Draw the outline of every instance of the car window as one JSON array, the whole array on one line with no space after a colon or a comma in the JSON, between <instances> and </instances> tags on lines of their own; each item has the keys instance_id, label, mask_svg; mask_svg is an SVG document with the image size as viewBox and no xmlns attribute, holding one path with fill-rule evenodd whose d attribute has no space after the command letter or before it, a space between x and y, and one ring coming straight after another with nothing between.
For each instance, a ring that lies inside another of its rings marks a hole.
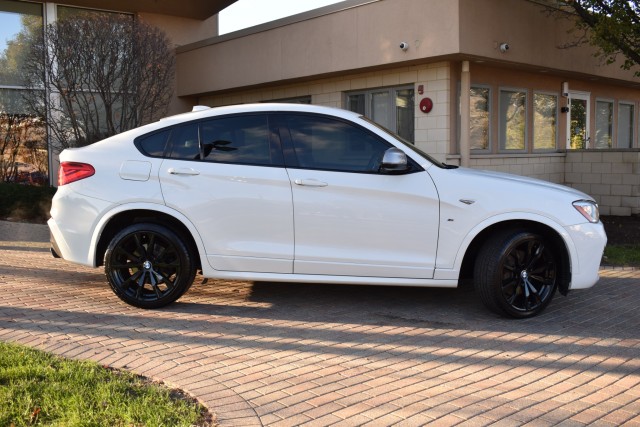
<instances>
[{"instance_id":1,"label":"car window","mask_svg":"<svg viewBox=\"0 0 640 427\"><path fill-rule=\"evenodd\" d=\"M172 148L171 150L170 157L174 159L191 160L196 160L200 158L200 151L198 137L198 126L194 123L184 125L173 128L170 139Z\"/></svg>"},{"instance_id":2,"label":"car window","mask_svg":"<svg viewBox=\"0 0 640 427\"><path fill-rule=\"evenodd\" d=\"M291 115L286 118L294 150L299 166L303 168L355 172L376 172L384 154L389 145L379 138L363 129L336 119L321 116L299 115Z\"/></svg>"},{"instance_id":3,"label":"car window","mask_svg":"<svg viewBox=\"0 0 640 427\"><path fill-rule=\"evenodd\" d=\"M200 134L204 161L240 164L263 165L273 165L277 163L272 157L268 120L266 115L245 115L232 117L218 118L200 123Z\"/></svg>"},{"instance_id":4,"label":"car window","mask_svg":"<svg viewBox=\"0 0 640 427\"><path fill-rule=\"evenodd\" d=\"M165 149L167 140L170 133L169 129L164 131L158 132L148 135L143 136L137 139L136 143L139 149L145 154L149 156L155 157L159 157L163 156Z\"/></svg>"}]
</instances>

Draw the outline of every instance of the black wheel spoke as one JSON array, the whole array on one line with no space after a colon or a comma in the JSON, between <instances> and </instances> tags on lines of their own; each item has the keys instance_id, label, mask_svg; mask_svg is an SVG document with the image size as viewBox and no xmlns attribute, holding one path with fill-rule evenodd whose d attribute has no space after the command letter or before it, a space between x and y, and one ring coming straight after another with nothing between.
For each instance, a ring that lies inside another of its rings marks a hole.
<instances>
[{"instance_id":1,"label":"black wheel spoke","mask_svg":"<svg viewBox=\"0 0 640 427\"><path fill-rule=\"evenodd\" d=\"M120 264L112 264L112 268L121 269L129 269L140 268L140 263L131 261L124 261L124 263Z\"/></svg>"},{"instance_id":2,"label":"black wheel spoke","mask_svg":"<svg viewBox=\"0 0 640 427\"><path fill-rule=\"evenodd\" d=\"M135 250L140 253L139 257L142 258L146 258L146 250L144 246L142 241L142 237L141 233L135 233L133 237L136 245Z\"/></svg>"},{"instance_id":3,"label":"black wheel spoke","mask_svg":"<svg viewBox=\"0 0 640 427\"><path fill-rule=\"evenodd\" d=\"M172 280L166 275L161 272L156 272L156 274L160 276L161 280L161 282L167 285L168 289L172 289L174 286L174 284Z\"/></svg>"},{"instance_id":4,"label":"black wheel spoke","mask_svg":"<svg viewBox=\"0 0 640 427\"><path fill-rule=\"evenodd\" d=\"M123 247L118 247L115 252L116 256L118 256L118 258L122 258L122 254L124 259L131 260L137 262L141 259L137 256L129 252Z\"/></svg>"}]
</instances>

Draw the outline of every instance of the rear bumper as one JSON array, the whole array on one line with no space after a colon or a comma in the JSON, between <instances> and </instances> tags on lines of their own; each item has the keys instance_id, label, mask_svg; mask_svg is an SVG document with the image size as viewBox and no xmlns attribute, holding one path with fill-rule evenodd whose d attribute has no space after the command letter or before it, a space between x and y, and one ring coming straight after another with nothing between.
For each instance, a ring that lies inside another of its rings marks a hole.
<instances>
[{"instance_id":1,"label":"rear bumper","mask_svg":"<svg viewBox=\"0 0 640 427\"><path fill-rule=\"evenodd\" d=\"M51 232L50 234L50 249L51 253L54 258L61 258L60 254L60 250L56 241L55 238Z\"/></svg>"},{"instance_id":2,"label":"rear bumper","mask_svg":"<svg viewBox=\"0 0 640 427\"><path fill-rule=\"evenodd\" d=\"M50 232L50 238L52 254L70 262L91 267L95 267L94 250L95 246L94 237L96 224L102 213L113 204L101 200L76 194L71 190L68 185L59 188L52 201L51 217L47 222Z\"/></svg>"}]
</instances>

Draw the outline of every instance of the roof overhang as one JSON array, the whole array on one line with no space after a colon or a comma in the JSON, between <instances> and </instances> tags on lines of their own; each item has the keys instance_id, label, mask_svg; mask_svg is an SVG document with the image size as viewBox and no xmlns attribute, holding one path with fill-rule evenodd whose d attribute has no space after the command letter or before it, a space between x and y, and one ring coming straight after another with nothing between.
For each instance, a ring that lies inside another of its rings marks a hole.
<instances>
[{"instance_id":1,"label":"roof overhang","mask_svg":"<svg viewBox=\"0 0 640 427\"><path fill-rule=\"evenodd\" d=\"M204 20L218 13L238 0L184 0L180 1L168 0L112 0L108 1L100 0L65 0L64 4L66 5L107 10L111 10L134 13L140 12L147 13L151 13L195 19Z\"/></svg>"}]
</instances>

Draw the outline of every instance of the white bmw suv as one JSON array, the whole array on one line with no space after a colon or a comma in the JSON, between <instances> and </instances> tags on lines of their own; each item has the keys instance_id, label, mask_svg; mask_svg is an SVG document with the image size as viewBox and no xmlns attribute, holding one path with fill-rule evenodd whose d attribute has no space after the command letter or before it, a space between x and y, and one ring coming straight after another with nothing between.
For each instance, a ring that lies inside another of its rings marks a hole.
<instances>
[{"instance_id":1,"label":"white bmw suv","mask_svg":"<svg viewBox=\"0 0 640 427\"><path fill-rule=\"evenodd\" d=\"M481 302L499 314L521 318L536 315L548 305L557 290L562 293L595 285L606 238L594 199L571 188L522 177L448 166L439 162L358 114L325 107L278 104L262 104L198 109L114 136L87 147L62 151L60 158L59 188L53 200L50 225L53 254L71 262L93 267L103 266L111 289L126 303L143 308L157 308L175 301L190 288L198 270L204 277L241 280L444 287L455 287L464 278L472 278Z\"/></svg>"}]
</instances>

